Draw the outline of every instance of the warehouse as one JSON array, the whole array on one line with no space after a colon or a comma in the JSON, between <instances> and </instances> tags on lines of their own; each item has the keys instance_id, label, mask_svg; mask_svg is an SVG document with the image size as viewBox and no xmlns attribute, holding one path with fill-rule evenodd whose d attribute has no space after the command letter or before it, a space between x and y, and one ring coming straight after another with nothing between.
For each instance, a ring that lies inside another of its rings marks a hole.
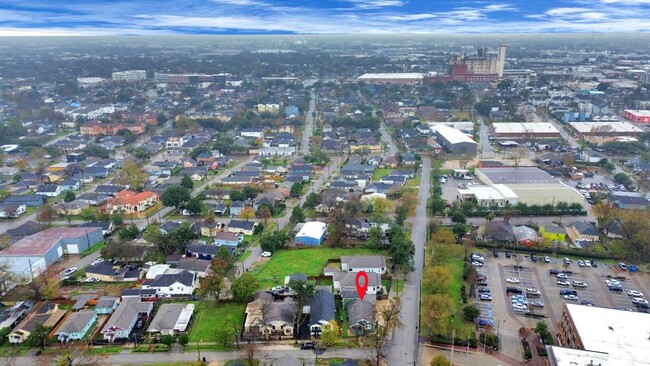
<instances>
[{"instance_id":1,"label":"warehouse","mask_svg":"<svg viewBox=\"0 0 650 366\"><path fill-rule=\"evenodd\" d=\"M435 125L434 128L439 144L449 153L467 154L476 154L477 150L477 143L471 138L460 130L444 125Z\"/></svg>"},{"instance_id":2,"label":"warehouse","mask_svg":"<svg viewBox=\"0 0 650 366\"><path fill-rule=\"evenodd\" d=\"M17 275L25 277L29 279L39 274L65 254L77 254L82 253L103 240L102 229L98 227L79 228L61 227L59 228L52 228L42 231L20 240L8 248L0 252L0 263L7 263L11 266L11 271Z\"/></svg>"},{"instance_id":3,"label":"warehouse","mask_svg":"<svg viewBox=\"0 0 650 366\"><path fill-rule=\"evenodd\" d=\"M300 230L296 235L295 240L296 245L303 245L312 246L321 245L325 237L327 230L327 224L322 222L314 221L305 223Z\"/></svg>"},{"instance_id":4,"label":"warehouse","mask_svg":"<svg viewBox=\"0 0 650 366\"><path fill-rule=\"evenodd\" d=\"M644 130L628 122L572 122L568 125L573 131L581 137L605 137L628 136L635 136L644 132Z\"/></svg>"},{"instance_id":5,"label":"warehouse","mask_svg":"<svg viewBox=\"0 0 650 366\"><path fill-rule=\"evenodd\" d=\"M459 195L459 199L464 202L469 201L476 201L479 206L488 207L504 207L507 205L515 206L518 202L518 196L509 188L505 185L501 184L495 184L492 186L480 186L476 185L470 186L464 189L458 189Z\"/></svg>"},{"instance_id":6,"label":"warehouse","mask_svg":"<svg viewBox=\"0 0 650 366\"><path fill-rule=\"evenodd\" d=\"M650 110L632 110L626 109L623 114L623 117L633 122L637 123L646 124L650 124Z\"/></svg>"},{"instance_id":7,"label":"warehouse","mask_svg":"<svg viewBox=\"0 0 650 366\"><path fill-rule=\"evenodd\" d=\"M536 122L524 123L517 122L515 123L492 123L492 129L495 139L502 140L531 141L541 139L559 139L561 136L560 132L553 124L549 123Z\"/></svg>"},{"instance_id":8,"label":"warehouse","mask_svg":"<svg viewBox=\"0 0 650 366\"><path fill-rule=\"evenodd\" d=\"M358 77L356 81L378 84L418 84L423 82L425 75L424 73L367 73Z\"/></svg>"},{"instance_id":9,"label":"warehouse","mask_svg":"<svg viewBox=\"0 0 650 366\"><path fill-rule=\"evenodd\" d=\"M516 196L517 202L532 205L556 204L560 202L584 204L585 199L578 191L571 187L564 184L546 172L536 167L491 167L489 168L480 168L475 170L475 174L478 179L486 185L493 187L504 185L509 189L507 197L510 196L509 192L513 192Z\"/></svg>"}]
</instances>

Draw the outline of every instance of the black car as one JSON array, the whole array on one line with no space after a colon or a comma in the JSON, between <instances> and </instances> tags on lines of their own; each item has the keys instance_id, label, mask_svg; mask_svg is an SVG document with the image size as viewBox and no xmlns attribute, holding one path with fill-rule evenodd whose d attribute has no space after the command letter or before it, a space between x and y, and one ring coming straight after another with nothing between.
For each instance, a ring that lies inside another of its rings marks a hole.
<instances>
[{"instance_id":1,"label":"black car","mask_svg":"<svg viewBox=\"0 0 650 366\"><path fill-rule=\"evenodd\" d=\"M479 293L490 293L490 289L485 287L480 287L482 288L478 288L477 291Z\"/></svg>"},{"instance_id":2,"label":"black car","mask_svg":"<svg viewBox=\"0 0 650 366\"><path fill-rule=\"evenodd\" d=\"M562 273L564 272L558 269L550 269L549 272L550 275L556 275L560 273Z\"/></svg>"},{"instance_id":3,"label":"black car","mask_svg":"<svg viewBox=\"0 0 650 366\"><path fill-rule=\"evenodd\" d=\"M514 287L507 287L506 290L507 293L522 294L523 292L520 288Z\"/></svg>"},{"instance_id":4,"label":"black car","mask_svg":"<svg viewBox=\"0 0 650 366\"><path fill-rule=\"evenodd\" d=\"M143 327L144 323L144 319L140 319L136 322L135 326L137 329L138 327L138 329Z\"/></svg>"},{"instance_id":5,"label":"black car","mask_svg":"<svg viewBox=\"0 0 650 366\"><path fill-rule=\"evenodd\" d=\"M303 350L308 350L315 349L315 344L312 342L309 342L301 344L300 349Z\"/></svg>"},{"instance_id":6,"label":"black car","mask_svg":"<svg viewBox=\"0 0 650 366\"><path fill-rule=\"evenodd\" d=\"M505 253L505 257L507 258L511 258L512 254L510 251L506 251Z\"/></svg>"},{"instance_id":7,"label":"black car","mask_svg":"<svg viewBox=\"0 0 650 366\"><path fill-rule=\"evenodd\" d=\"M623 290L622 286L618 285L619 286L613 285L615 286L608 286L609 290L615 292L622 292Z\"/></svg>"},{"instance_id":8,"label":"black car","mask_svg":"<svg viewBox=\"0 0 650 366\"><path fill-rule=\"evenodd\" d=\"M538 258L536 254L535 253L531 253L530 258L532 262L537 262Z\"/></svg>"},{"instance_id":9,"label":"black car","mask_svg":"<svg viewBox=\"0 0 650 366\"><path fill-rule=\"evenodd\" d=\"M577 291L573 290L560 290L559 292L561 296L570 295L578 296L577 295Z\"/></svg>"},{"instance_id":10,"label":"black car","mask_svg":"<svg viewBox=\"0 0 650 366\"><path fill-rule=\"evenodd\" d=\"M598 266L596 262L592 260L591 259L591 264L593 268L597 268Z\"/></svg>"},{"instance_id":11,"label":"black car","mask_svg":"<svg viewBox=\"0 0 650 366\"><path fill-rule=\"evenodd\" d=\"M499 256L499 252L496 250L495 249L492 253L494 257L498 257Z\"/></svg>"}]
</instances>

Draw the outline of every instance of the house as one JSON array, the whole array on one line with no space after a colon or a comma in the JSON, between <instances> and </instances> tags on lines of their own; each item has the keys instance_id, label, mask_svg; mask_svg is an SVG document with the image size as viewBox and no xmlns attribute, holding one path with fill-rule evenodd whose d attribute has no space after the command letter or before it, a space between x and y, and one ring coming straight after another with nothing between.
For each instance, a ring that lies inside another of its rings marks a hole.
<instances>
[{"instance_id":1,"label":"house","mask_svg":"<svg viewBox=\"0 0 650 366\"><path fill-rule=\"evenodd\" d=\"M187 304L171 304L169 303L161 305L149 326L147 332L151 334L154 333L165 335L175 335L179 333L185 333L193 315L194 311L195 305L191 303Z\"/></svg>"},{"instance_id":2,"label":"house","mask_svg":"<svg viewBox=\"0 0 650 366\"><path fill-rule=\"evenodd\" d=\"M113 233L115 226L113 222L111 221L104 221L100 222L89 222L79 225L79 227L97 227L101 228L103 236L107 236Z\"/></svg>"},{"instance_id":3,"label":"house","mask_svg":"<svg viewBox=\"0 0 650 366\"><path fill-rule=\"evenodd\" d=\"M40 185L36 190L36 194L39 195L49 197L56 197L63 193L63 188L62 190L61 186L57 185L49 184L51 185Z\"/></svg>"},{"instance_id":4,"label":"house","mask_svg":"<svg viewBox=\"0 0 650 366\"><path fill-rule=\"evenodd\" d=\"M44 229L42 225L36 222L30 220L21 225L16 227L12 229L9 229L5 232L10 235L13 241L15 242L21 239L32 235Z\"/></svg>"},{"instance_id":5,"label":"house","mask_svg":"<svg viewBox=\"0 0 650 366\"><path fill-rule=\"evenodd\" d=\"M361 335L373 332L376 327L376 321L374 315L374 302L367 300L361 301L358 298L347 303L347 313L349 326L353 333Z\"/></svg>"},{"instance_id":6,"label":"house","mask_svg":"<svg viewBox=\"0 0 650 366\"><path fill-rule=\"evenodd\" d=\"M181 258L179 262L176 267L178 270L182 270L190 272L196 274L200 278L204 278L208 275L211 265L211 261L192 258Z\"/></svg>"},{"instance_id":7,"label":"house","mask_svg":"<svg viewBox=\"0 0 650 366\"><path fill-rule=\"evenodd\" d=\"M4 250L0 251L0 263L8 263L10 266L10 271L19 276L24 276L28 279L39 274L65 254L79 254L89 249L104 239L100 228L89 228L59 227L57 228L50 228L32 235L24 238Z\"/></svg>"},{"instance_id":8,"label":"house","mask_svg":"<svg viewBox=\"0 0 650 366\"><path fill-rule=\"evenodd\" d=\"M334 295L331 291L321 289L316 291L315 295L309 300L309 326L311 335L316 337L328 326L330 321L335 320L336 309Z\"/></svg>"},{"instance_id":9,"label":"house","mask_svg":"<svg viewBox=\"0 0 650 366\"><path fill-rule=\"evenodd\" d=\"M26 211L26 205L22 204L6 203L0 203L0 218L16 218L25 213Z\"/></svg>"},{"instance_id":10,"label":"house","mask_svg":"<svg viewBox=\"0 0 650 366\"><path fill-rule=\"evenodd\" d=\"M228 210L228 206L227 206L223 203L217 203L214 208L213 211L215 215L219 216L223 216L226 212Z\"/></svg>"},{"instance_id":11,"label":"house","mask_svg":"<svg viewBox=\"0 0 650 366\"><path fill-rule=\"evenodd\" d=\"M261 340L279 340L292 339L294 335L297 305L291 297L287 297L283 301L275 302L271 299L269 294L263 292L256 294L257 299L249 303L246 308L246 318L242 335L243 339L252 341Z\"/></svg>"},{"instance_id":12,"label":"house","mask_svg":"<svg viewBox=\"0 0 650 366\"><path fill-rule=\"evenodd\" d=\"M169 297L175 295L192 295L198 284L198 276L196 273L192 273L188 271L182 271L178 273L168 274L164 274L157 276L153 281L147 281L142 284L142 289L156 289L158 296L165 297Z\"/></svg>"},{"instance_id":13,"label":"house","mask_svg":"<svg viewBox=\"0 0 650 366\"><path fill-rule=\"evenodd\" d=\"M244 208L245 208L245 204L243 201L239 200L231 203L230 208L230 216L233 217L240 215Z\"/></svg>"},{"instance_id":14,"label":"house","mask_svg":"<svg viewBox=\"0 0 650 366\"><path fill-rule=\"evenodd\" d=\"M356 283L356 277L357 273L351 272L333 272L333 288L341 293L353 293L355 298L358 297ZM381 275L375 272L367 273L368 279L368 284L366 294L376 295L382 293L382 288Z\"/></svg>"},{"instance_id":15,"label":"house","mask_svg":"<svg viewBox=\"0 0 650 366\"><path fill-rule=\"evenodd\" d=\"M59 185L63 191L72 190L72 191L79 190L81 187L81 181L79 180L71 179L67 179L59 183Z\"/></svg>"},{"instance_id":16,"label":"house","mask_svg":"<svg viewBox=\"0 0 650 366\"><path fill-rule=\"evenodd\" d=\"M121 186L111 185L100 185L96 187L94 192L100 195L115 197L117 194L122 191L126 189L125 188Z\"/></svg>"},{"instance_id":17,"label":"house","mask_svg":"<svg viewBox=\"0 0 650 366\"><path fill-rule=\"evenodd\" d=\"M95 307L95 314L109 314L113 313L120 303L120 299L116 297L102 296L97 301Z\"/></svg>"},{"instance_id":18,"label":"house","mask_svg":"<svg viewBox=\"0 0 650 366\"><path fill-rule=\"evenodd\" d=\"M240 130L240 136L242 137L263 138L264 136L264 128L244 128Z\"/></svg>"},{"instance_id":19,"label":"house","mask_svg":"<svg viewBox=\"0 0 650 366\"><path fill-rule=\"evenodd\" d=\"M508 222L501 220L493 220L485 223L483 238L485 240L502 243L510 242L511 243L515 241L514 233L512 227Z\"/></svg>"},{"instance_id":20,"label":"house","mask_svg":"<svg viewBox=\"0 0 650 366\"><path fill-rule=\"evenodd\" d=\"M341 256L341 270L345 272L357 272L364 271L367 273L373 272L381 275L385 274L387 269L385 257L380 255L356 255L352 256Z\"/></svg>"},{"instance_id":21,"label":"house","mask_svg":"<svg viewBox=\"0 0 650 366\"><path fill-rule=\"evenodd\" d=\"M106 212L113 214L135 214L139 216L143 216L143 212L150 207L151 207L158 203L160 199L158 194L150 191L136 192L128 190L124 190L116 194L115 197L107 202L105 208Z\"/></svg>"},{"instance_id":22,"label":"house","mask_svg":"<svg viewBox=\"0 0 650 366\"><path fill-rule=\"evenodd\" d=\"M295 240L296 245L305 245L312 246L321 245L324 239L327 232L327 224L322 222L314 221L305 223L305 224L296 235Z\"/></svg>"},{"instance_id":23,"label":"house","mask_svg":"<svg viewBox=\"0 0 650 366\"><path fill-rule=\"evenodd\" d=\"M188 257L193 257L204 260L211 260L215 257L222 247L216 245L198 244L190 244L186 246L185 252Z\"/></svg>"},{"instance_id":24,"label":"house","mask_svg":"<svg viewBox=\"0 0 650 366\"><path fill-rule=\"evenodd\" d=\"M404 185L407 179L406 177L399 175L386 175L388 176L381 177L379 181L381 183L389 184L394 185Z\"/></svg>"},{"instance_id":25,"label":"house","mask_svg":"<svg viewBox=\"0 0 650 366\"><path fill-rule=\"evenodd\" d=\"M102 167L94 166L90 167L86 167L84 171L84 174L94 176L92 177L103 179L107 178L110 174L111 173L111 169Z\"/></svg>"},{"instance_id":26,"label":"house","mask_svg":"<svg viewBox=\"0 0 650 366\"><path fill-rule=\"evenodd\" d=\"M646 211L650 203L646 198L639 195L615 195L613 194L611 198L611 202L619 208L629 210L641 210Z\"/></svg>"},{"instance_id":27,"label":"house","mask_svg":"<svg viewBox=\"0 0 650 366\"><path fill-rule=\"evenodd\" d=\"M23 204L28 207L38 207L44 204L46 200L45 196L41 195L33 194L26 195L13 195L9 196L1 202L5 204L11 203L18 204Z\"/></svg>"},{"instance_id":28,"label":"house","mask_svg":"<svg viewBox=\"0 0 650 366\"><path fill-rule=\"evenodd\" d=\"M540 225L539 231L543 239L551 241L556 241L561 242L566 241L566 228L560 226L553 223L546 224Z\"/></svg>"},{"instance_id":29,"label":"house","mask_svg":"<svg viewBox=\"0 0 650 366\"><path fill-rule=\"evenodd\" d=\"M591 242L596 242L600 241L600 237L598 231L594 225L588 222L580 221L576 221L571 225L566 228L567 235L573 243L584 241Z\"/></svg>"},{"instance_id":30,"label":"house","mask_svg":"<svg viewBox=\"0 0 650 366\"><path fill-rule=\"evenodd\" d=\"M26 301L20 301L10 307L4 307L0 313L0 329L7 328L13 329L25 316L35 304L31 299Z\"/></svg>"},{"instance_id":31,"label":"house","mask_svg":"<svg viewBox=\"0 0 650 366\"><path fill-rule=\"evenodd\" d=\"M87 203L89 205L94 206L98 206L103 204L107 202L111 197L111 196L104 195L96 193L86 193L79 196L77 197L76 201Z\"/></svg>"},{"instance_id":32,"label":"house","mask_svg":"<svg viewBox=\"0 0 650 366\"><path fill-rule=\"evenodd\" d=\"M214 236L214 244L216 245L223 246L236 247L241 243L242 243L244 239L244 235L241 233L225 232L217 232Z\"/></svg>"},{"instance_id":33,"label":"house","mask_svg":"<svg viewBox=\"0 0 650 366\"><path fill-rule=\"evenodd\" d=\"M228 225L228 232L235 233L241 233L245 235L253 235L255 229L258 225L258 223L253 221L237 220L231 220Z\"/></svg>"},{"instance_id":34,"label":"house","mask_svg":"<svg viewBox=\"0 0 650 366\"><path fill-rule=\"evenodd\" d=\"M137 273L129 273L130 271L126 267L122 267L118 265L115 265L108 261L105 261L86 267L86 278L93 278L101 281L110 282L122 282L135 281L139 279L139 270L133 270Z\"/></svg>"},{"instance_id":35,"label":"house","mask_svg":"<svg viewBox=\"0 0 650 366\"><path fill-rule=\"evenodd\" d=\"M58 305L49 301L45 301L34 306L35 310L30 313L14 328L12 332L8 334L9 343L14 344L21 344L27 340L37 324L39 324L49 328L57 325L65 315L67 311L58 309Z\"/></svg>"},{"instance_id":36,"label":"house","mask_svg":"<svg viewBox=\"0 0 650 366\"><path fill-rule=\"evenodd\" d=\"M223 230L225 227L225 223L221 222L218 222L210 224L208 223L204 223L200 225L200 232L201 236L213 237Z\"/></svg>"},{"instance_id":37,"label":"house","mask_svg":"<svg viewBox=\"0 0 650 366\"><path fill-rule=\"evenodd\" d=\"M60 342L66 342L74 340L80 340L84 338L86 334L97 319L97 313L92 310L81 310L83 311L74 312L69 316L57 330L55 334Z\"/></svg>"},{"instance_id":38,"label":"house","mask_svg":"<svg viewBox=\"0 0 650 366\"><path fill-rule=\"evenodd\" d=\"M149 317L152 311L154 306L153 302L144 302L137 296L135 297L123 297L122 301L113 314L105 324L101 331L104 339L111 342L117 339L128 339L138 319Z\"/></svg>"},{"instance_id":39,"label":"house","mask_svg":"<svg viewBox=\"0 0 650 366\"><path fill-rule=\"evenodd\" d=\"M156 290L154 289L143 289L139 288L133 289L128 288L121 291L121 299L123 300L127 298L135 298L139 299L143 301L148 301L157 299Z\"/></svg>"}]
</instances>

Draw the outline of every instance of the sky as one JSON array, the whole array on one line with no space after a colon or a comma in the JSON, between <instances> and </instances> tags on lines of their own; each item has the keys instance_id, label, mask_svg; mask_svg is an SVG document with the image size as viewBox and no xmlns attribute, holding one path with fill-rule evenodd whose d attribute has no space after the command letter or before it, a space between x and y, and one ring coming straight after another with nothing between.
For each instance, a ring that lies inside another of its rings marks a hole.
<instances>
[{"instance_id":1,"label":"sky","mask_svg":"<svg viewBox=\"0 0 650 366\"><path fill-rule=\"evenodd\" d=\"M521 0L501 1L479 0L312 0L136 0L130 1L106 0L0 0L0 36L127 35L188 34L370 34L523 33L632 32L650 32L650 0Z\"/></svg>"}]
</instances>

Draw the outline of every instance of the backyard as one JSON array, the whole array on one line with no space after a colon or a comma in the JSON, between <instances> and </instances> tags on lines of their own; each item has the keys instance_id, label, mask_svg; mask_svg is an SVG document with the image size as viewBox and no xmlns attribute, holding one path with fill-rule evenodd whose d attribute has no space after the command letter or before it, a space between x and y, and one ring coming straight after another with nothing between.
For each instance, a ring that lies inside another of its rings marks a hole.
<instances>
[{"instance_id":1,"label":"backyard","mask_svg":"<svg viewBox=\"0 0 650 366\"><path fill-rule=\"evenodd\" d=\"M387 175L390 173L391 169L387 168L379 168L374 170L372 179L375 181L377 181L382 177Z\"/></svg>"},{"instance_id":2,"label":"backyard","mask_svg":"<svg viewBox=\"0 0 650 366\"><path fill-rule=\"evenodd\" d=\"M284 277L297 272L302 272L309 276L315 276L321 274L324 267L329 259L338 259L344 255L367 254L386 254L375 250L365 249L322 248L304 249L282 250L275 252L267 263L256 266L253 270L253 274L258 278L259 288L266 289L279 284L284 281Z\"/></svg>"},{"instance_id":3,"label":"backyard","mask_svg":"<svg viewBox=\"0 0 650 366\"><path fill-rule=\"evenodd\" d=\"M228 303L217 303L213 301L194 301L196 307L195 311L196 313L189 334L190 343L195 342L217 342L215 329L227 327L240 330L244 322L246 304Z\"/></svg>"}]
</instances>

